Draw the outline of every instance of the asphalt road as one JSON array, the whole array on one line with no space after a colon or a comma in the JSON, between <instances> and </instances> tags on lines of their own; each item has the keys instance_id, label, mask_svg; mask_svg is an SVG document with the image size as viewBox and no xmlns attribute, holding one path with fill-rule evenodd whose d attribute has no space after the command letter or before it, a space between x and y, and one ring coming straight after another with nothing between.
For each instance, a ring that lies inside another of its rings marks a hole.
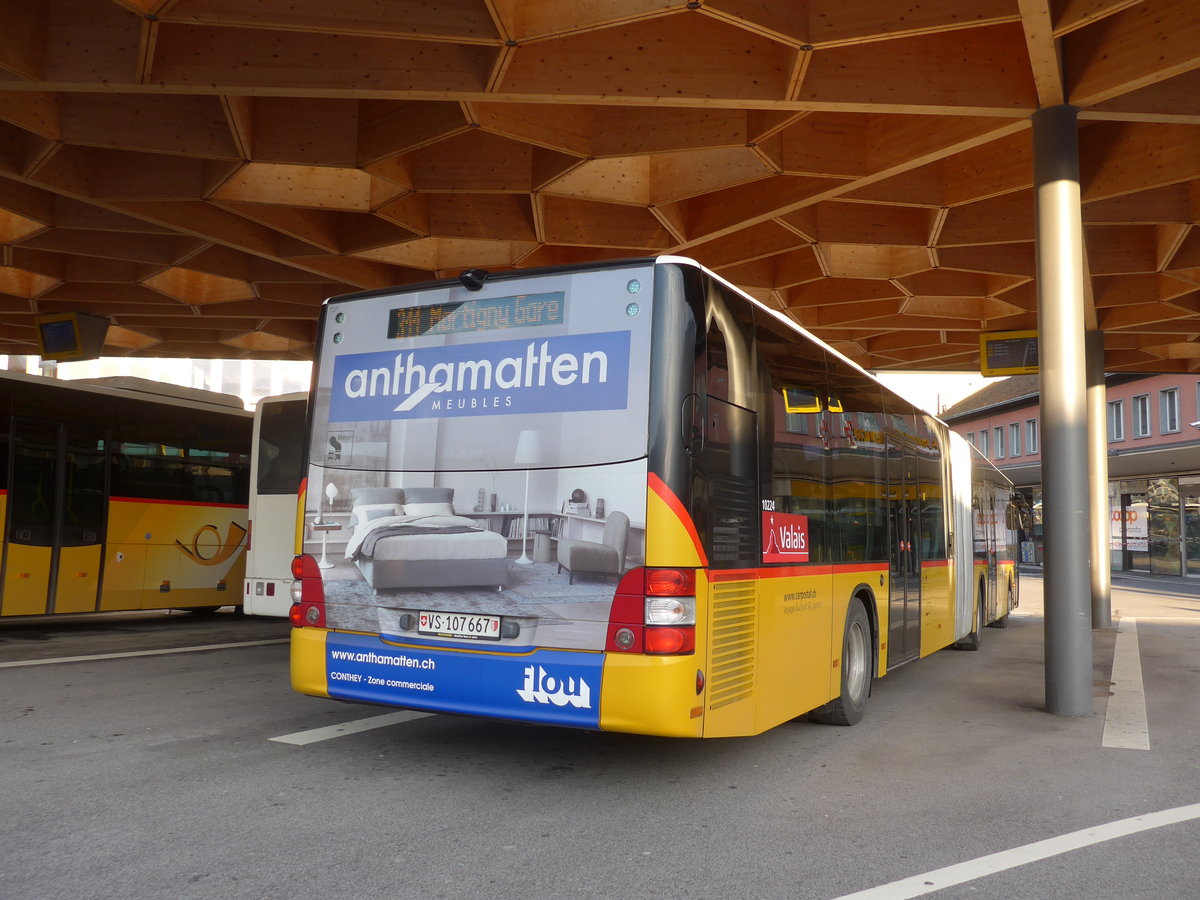
<instances>
[{"instance_id":1,"label":"asphalt road","mask_svg":"<svg viewBox=\"0 0 1200 900\"><path fill-rule=\"evenodd\" d=\"M291 744L274 739L389 714L388 710L301 697L287 686L287 624L232 616L129 615L0 626L0 894L8 900L43 898L432 898L503 897L836 898L876 888L873 897L1074 898L1194 898L1200 894L1200 606L1194 591L1115 588L1113 606L1128 628L1135 617L1149 750L1103 746L1111 686L1116 630L1095 632L1096 715L1070 719L1043 712L1041 579L1025 577L1023 607L1005 630L989 629L979 653L943 651L878 681L864 722L850 729L796 722L752 738L693 742L580 732L443 716L392 716L389 725ZM71 661L62 658L215 645L225 648Z\"/></svg>"}]
</instances>

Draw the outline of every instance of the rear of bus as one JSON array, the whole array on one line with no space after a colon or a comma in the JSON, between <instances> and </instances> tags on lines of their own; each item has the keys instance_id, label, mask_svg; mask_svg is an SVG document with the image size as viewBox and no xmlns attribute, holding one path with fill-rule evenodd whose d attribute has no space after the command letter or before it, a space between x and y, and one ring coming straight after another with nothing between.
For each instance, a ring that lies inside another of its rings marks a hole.
<instances>
[{"instance_id":1,"label":"rear of bus","mask_svg":"<svg viewBox=\"0 0 1200 900\"><path fill-rule=\"evenodd\" d=\"M304 467L303 456L308 395L304 392L261 398L255 410L250 479L249 520L242 610L249 615L287 617L291 605L292 563L295 553L298 495Z\"/></svg>"},{"instance_id":2,"label":"rear of bus","mask_svg":"<svg viewBox=\"0 0 1200 900\"><path fill-rule=\"evenodd\" d=\"M474 276L397 291L362 294L328 301L322 313L310 414L301 554L297 556L291 681L301 693L376 704L588 728L697 736L700 730L695 634L696 543L647 457L668 458L661 435L678 436L681 383L651 385L667 344L678 343L680 322L695 327L681 300L661 300L652 259L580 268Z\"/></svg>"}]
</instances>

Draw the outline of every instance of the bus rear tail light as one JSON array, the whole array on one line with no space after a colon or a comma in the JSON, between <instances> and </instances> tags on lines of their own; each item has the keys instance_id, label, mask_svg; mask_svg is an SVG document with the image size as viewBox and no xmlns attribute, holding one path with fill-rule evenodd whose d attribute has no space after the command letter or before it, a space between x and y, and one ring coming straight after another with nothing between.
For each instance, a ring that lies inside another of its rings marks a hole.
<instances>
[{"instance_id":1,"label":"bus rear tail light","mask_svg":"<svg viewBox=\"0 0 1200 900\"><path fill-rule=\"evenodd\" d=\"M294 579L291 588L293 604L288 614L293 627L325 627L325 602L321 572L317 562L312 556L306 554L294 557L290 568Z\"/></svg>"},{"instance_id":2,"label":"bus rear tail light","mask_svg":"<svg viewBox=\"0 0 1200 900\"><path fill-rule=\"evenodd\" d=\"M695 569L638 568L626 573L617 588L610 617L606 650L611 652L638 653L650 655L678 655L694 653L696 612Z\"/></svg>"}]
</instances>

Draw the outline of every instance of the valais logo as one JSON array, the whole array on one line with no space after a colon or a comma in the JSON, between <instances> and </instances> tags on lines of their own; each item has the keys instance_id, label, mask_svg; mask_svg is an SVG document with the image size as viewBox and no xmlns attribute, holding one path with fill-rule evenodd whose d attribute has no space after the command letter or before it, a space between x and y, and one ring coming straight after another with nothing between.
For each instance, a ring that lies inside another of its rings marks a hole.
<instances>
[{"instance_id":1,"label":"valais logo","mask_svg":"<svg viewBox=\"0 0 1200 900\"><path fill-rule=\"evenodd\" d=\"M619 331L423 348L398 352L389 351L341 356L334 361L330 422L617 409L627 406L630 332Z\"/></svg>"},{"instance_id":2,"label":"valais logo","mask_svg":"<svg viewBox=\"0 0 1200 900\"><path fill-rule=\"evenodd\" d=\"M809 561L809 534L808 517L804 515L763 510L762 515L763 562L786 562L801 563Z\"/></svg>"}]
</instances>

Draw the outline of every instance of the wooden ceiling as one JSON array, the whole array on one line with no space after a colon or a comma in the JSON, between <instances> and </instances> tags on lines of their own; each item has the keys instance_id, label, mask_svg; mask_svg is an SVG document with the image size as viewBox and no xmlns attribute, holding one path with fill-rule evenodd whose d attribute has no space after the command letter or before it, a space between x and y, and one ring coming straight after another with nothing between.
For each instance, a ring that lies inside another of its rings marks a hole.
<instances>
[{"instance_id":1,"label":"wooden ceiling","mask_svg":"<svg viewBox=\"0 0 1200 900\"><path fill-rule=\"evenodd\" d=\"M1192 0L312 0L0 0L0 353L35 353L34 314L81 309L111 317L108 355L308 358L319 305L327 296L456 274L466 267L504 269L670 252L693 256L872 369L977 370L979 332L1036 327L1031 113L1064 102L1079 106L1084 219L1095 320L1105 333L1107 367L1112 370L1200 372L1200 7Z\"/></svg>"}]
</instances>

